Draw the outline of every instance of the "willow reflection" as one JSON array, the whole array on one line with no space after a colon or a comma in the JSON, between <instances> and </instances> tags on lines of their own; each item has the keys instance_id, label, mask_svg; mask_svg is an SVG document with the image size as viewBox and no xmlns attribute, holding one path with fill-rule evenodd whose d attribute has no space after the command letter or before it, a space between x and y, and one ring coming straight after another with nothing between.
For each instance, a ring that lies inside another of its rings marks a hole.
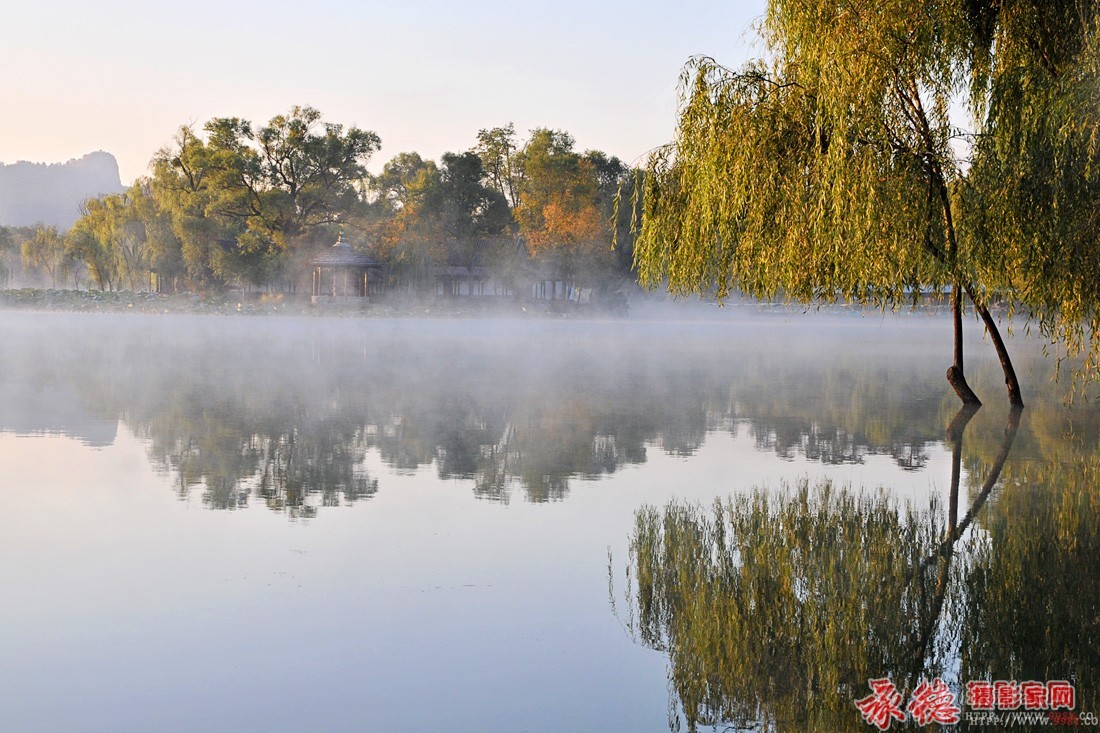
<instances>
[{"instance_id":1,"label":"willow reflection","mask_svg":"<svg viewBox=\"0 0 1100 733\"><path fill-rule=\"evenodd\" d=\"M709 509L674 502L661 510L649 506L638 511L630 545L625 593L627 627L640 643L667 653L674 706L670 713L671 728L724 724L782 730L841 730L866 728L853 702L867 695L868 679L890 677L906 697L922 679L941 677L958 682L956 669L979 645L971 645L982 612L980 583L1000 587L1002 579L989 575L1001 544L997 533L970 531L997 485L1020 426L1020 410L1010 411L997 452L964 516L958 518L963 434L975 411L965 408L953 419L948 436L953 455L950 496L946 508L933 498L925 508L901 507L885 493L859 493L824 482L810 486L809 481L774 492L760 490L719 500ZM997 675L1021 671L997 666ZM964 664L962 674L979 671Z\"/></svg>"},{"instance_id":2,"label":"willow reflection","mask_svg":"<svg viewBox=\"0 0 1100 733\"><path fill-rule=\"evenodd\" d=\"M1076 685L1078 711L1093 712L1100 710L1100 458L1093 443L1091 456L1080 457L1075 450L1059 459L1013 464L992 510L979 517L986 539L975 548L972 573L968 575L962 613L961 676L965 679L1068 680Z\"/></svg>"}]
</instances>

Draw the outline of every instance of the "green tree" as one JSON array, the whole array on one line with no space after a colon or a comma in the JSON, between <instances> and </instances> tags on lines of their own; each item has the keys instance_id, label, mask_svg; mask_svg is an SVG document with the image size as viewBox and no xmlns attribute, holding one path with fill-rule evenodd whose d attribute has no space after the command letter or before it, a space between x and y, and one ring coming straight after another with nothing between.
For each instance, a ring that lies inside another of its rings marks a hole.
<instances>
[{"instance_id":1,"label":"green tree","mask_svg":"<svg viewBox=\"0 0 1100 733\"><path fill-rule=\"evenodd\" d=\"M512 214L503 194L484 183L485 174L481 160L476 153L444 153L439 165L414 153L401 153L385 165L381 174L371 180L371 189L387 212L377 237L379 253L393 265L398 277L411 285L426 285L431 279L432 268L451 258L458 258L468 265L482 249L493 250L488 244L507 235L513 224Z\"/></svg>"},{"instance_id":2,"label":"green tree","mask_svg":"<svg viewBox=\"0 0 1100 733\"><path fill-rule=\"evenodd\" d=\"M513 219L504 195L483 183L485 172L480 158L473 152L461 153L444 153L438 166L434 161L422 159L418 153L401 153L385 164L382 172L371 181L371 188L393 216L405 219L417 219L416 225L423 225L433 230L435 236L445 238L462 238L496 236L502 234L512 225ZM405 221L411 227L415 222Z\"/></svg>"},{"instance_id":3,"label":"green tree","mask_svg":"<svg viewBox=\"0 0 1100 733\"><path fill-rule=\"evenodd\" d=\"M148 228L153 216L153 204L146 192L145 185L139 181L126 192L86 201L82 208L81 217L74 225L66 239L66 255L71 258L84 261L98 288L106 290L117 289L143 290L149 287L155 259L155 253L149 237Z\"/></svg>"},{"instance_id":4,"label":"green tree","mask_svg":"<svg viewBox=\"0 0 1100 733\"><path fill-rule=\"evenodd\" d=\"M482 183L485 173L481 159L473 152L461 153L446 153L441 157L440 184L441 201L440 205L444 226L450 235L459 238L492 237L504 235L513 223L513 217L505 195L497 190Z\"/></svg>"},{"instance_id":5,"label":"green tree","mask_svg":"<svg viewBox=\"0 0 1100 733\"><path fill-rule=\"evenodd\" d=\"M555 207L574 213L595 197L595 181L582 166L582 158L574 149L574 138L565 131L539 128L532 131L530 138L516 157L515 164L519 172L518 194L515 215L522 232L539 248L548 237L546 215L548 207Z\"/></svg>"},{"instance_id":6,"label":"green tree","mask_svg":"<svg viewBox=\"0 0 1100 733\"><path fill-rule=\"evenodd\" d=\"M404 152L397 155L385 164L381 173L370 181L371 189L391 212L395 213L415 203L428 186L437 182L438 172L436 164L430 160L425 160L416 152Z\"/></svg>"},{"instance_id":7,"label":"green tree","mask_svg":"<svg viewBox=\"0 0 1100 733\"><path fill-rule=\"evenodd\" d=\"M370 185L384 211L383 216L376 229L375 248L381 258L389 264L392 276L406 287L418 290L429 286L433 267L440 263L444 255L442 244L433 214L439 207L440 172L434 161L424 159L416 152L407 152L399 154L386 163L381 174L373 178Z\"/></svg>"},{"instance_id":8,"label":"green tree","mask_svg":"<svg viewBox=\"0 0 1100 733\"><path fill-rule=\"evenodd\" d=\"M511 207L515 208L518 203L517 169L514 163L514 154L517 149L515 129L513 123L509 123L505 126L479 130L478 135L478 143L474 150L481 160L486 178L490 186L503 195Z\"/></svg>"},{"instance_id":9,"label":"green tree","mask_svg":"<svg viewBox=\"0 0 1100 733\"><path fill-rule=\"evenodd\" d=\"M71 256L83 261L96 287L102 290L112 290L119 287L119 264L116 252L113 246L111 213L103 199L90 199L82 205L81 216L69 232L67 238L67 248Z\"/></svg>"},{"instance_id":10,"label":"green tree","mask_svg":"<svg viewBox=\"0 0 1100 733\"><path fill-rule=\"evenodd\" d=\"M0 226L0 285L7 287L11 284L13 278L26 273L27 265L23 258L23 247L25 243L35 238L42 226L14 226L6 227Z\"/></svg>"},{"instance_id":11,"label":"green tree","mask_svg":"<svg viewBox=\"0 0 1100 733\"><path fill-rule=\"evenodd\" d=\"M51 286L56 288L60 281L64 282L72 270L75 263L65 244L65 239L55 227L40 227L36 229L33 237L23 242L21 249L22 260L25 267L40 269L50 278Z\"/></svg>"},{"instance_id":12,"label":"green tree","mask_svg":"<svg viewBox=\"0 0 1100 733\"><path fill-rule=\"evenodd\" d=\"M1100 112L1095 99L1100 76L1100 11L1093 0L1062 0L1058 2L972 2L966 7L973 32L971 93L985 122L976 138L974 164L966 180L961 228L974 250L972 265L982 285L1012 295L1051 338L1064 342L1071 353L1085 352L1086 360L1076 375L1095 380L1100 374L1100 283L1095 263L1100 262L1100 229L1097 225L1100 178Z\"/></svg>"},{"instance_id":13,"label":"green tree","mask_svg":"<svg viewBox=\"0 0 1100 733\"><path fill-rule=\"evenodd\" d=\"M269 283L285 267L286 253L312 238L311 233L343 220L361 204L360 186L367 177L366 164L381 142L374 132L322 122L320 112L310 107L294 107L286 115L278 115L256 131L249 121L236 118L216 118L204 125L205 140L188 128L181 128L174 145L159 152L153 163L156 198L173 216L172 232L181 243L182 255L192 279L205 283L239 280L255 284Z\"/></svg>"},{"instance_id":14,"label":"green tree","mask_svg":"<svg viewBox=\"0 0 1100 733\"><path fill-rule=\"evenodd\" d=\"M187 266L183 254L183 243L174 228L170 209L161 205L152 179L140 179L130 190L134 208L134 215L144 226L150 269L156 278L155 287L159 292L176 292L186 284Z\"/></svg>"},{"instance_id":15,"label":"green tree","mask_svg":"<svg viewBox=\"0 0 1100 733\"><path fill-rule=\"evenodd\" d=\"M221 284L232 277L229 262L231 255L220 243L234 240L244 229L241 221L248 211L228 206L223 194L226 188L222 178L241 179L251 175L253 166L241 165L242 159L251 158L244 150L219 150L226 137L213 135L207 144L189 128L180 128L173 147L161 149L154 158L150 190L158 209L166 214L173 250L178 242L179 256L185 266L188 285L200 289Z\"/></svg>"},{"instance_id":16,"label":"green tree","mask_svg":"<svg viewBox=\"0 0 1100 733\"><path fill-rule=\"evenodd\" d=\"M6 287L10 281L11 273L11 269L8 261L11 251L15 249L15 237L12 231L9 227L0 226L0 286Z\"/></svg>"},{"instance_id":17,"label":"green tree","mask_svg":"<svg viewBox=\"0 0 1100 733\"><path fill-rule=\"evenodd\" d=\"M1041 318L1049 333L1080 334L1082 316L1096 329L1096 269L1078 267L1095 248L1094 226L1083 233L1088 191L1073 190L1073 210L1027 205L1027 190L1067 189L1058 165L1019 160L1018 153L1026 141L1050 163L1068 149L1083 170L1095 161L1096 105L1082 105L1079 96L1095 81L1096 11L1092 2L1060 2L1056 13L1032 2L801 2L772 0L763 26L769 57L732 72L709 59L695 60L684 73L684 100L675 143L657 152L647 164L641 230L636 252L641 279L651 285L666 279L673 292L713 291L720 300L735 288L757 297L783 296L801 302L841 300L896 308L921 288L954 286L955 358L949 377L963 401L976 401L963 376L960 312L963 294L972 302L999 354L1011 403L1022 404L1018 381L988 305L999 296L1018 298ZM953 147L957 132L948 111L960 96L968 102L979 128L974 173L968 177ZM1043 232L1042 245L1058 266L1051 268L1016 233L1026 220L1028 231ZM1055 108L1054 124L1043 120L1045 110Z\"/></svg>"},{"instance_id":18,"label":"green tree","mask_svg":"<svg viewBox=\"0 0 1100 733\"><path fill-rule=\"evenodd\" d=\"M375 133L354 127L345 130L342 125L321 122L321 113L312 108L295 106L288 115L275 116L254 136L259 148L263 187L260 193L260 221L269 236L276 241L299 235L313 227L338 222L344 213L359 203L357 184L367 178L366 164L380 146L380 139Z\"/></svg>"}]
</instances>

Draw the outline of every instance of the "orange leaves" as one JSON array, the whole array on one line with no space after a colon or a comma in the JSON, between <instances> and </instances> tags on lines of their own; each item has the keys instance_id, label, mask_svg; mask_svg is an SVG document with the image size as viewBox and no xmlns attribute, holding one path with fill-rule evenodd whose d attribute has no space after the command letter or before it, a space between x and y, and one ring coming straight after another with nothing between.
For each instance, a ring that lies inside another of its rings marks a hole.
<instances>
[{"instance_id":1,"label":"orange leaves","mask_svg":"<svg viewBox=\"0 0 1100 733\"><path fill-rule=\"evenodd\" d=\"M528 243L534 255L546 250L565 248L573 249L586 244L603 241L610 241L610 231L599 210L593 203L564 202L559 195L542 208L542 227L528 232Z\"/></svg>"}]
</instances>

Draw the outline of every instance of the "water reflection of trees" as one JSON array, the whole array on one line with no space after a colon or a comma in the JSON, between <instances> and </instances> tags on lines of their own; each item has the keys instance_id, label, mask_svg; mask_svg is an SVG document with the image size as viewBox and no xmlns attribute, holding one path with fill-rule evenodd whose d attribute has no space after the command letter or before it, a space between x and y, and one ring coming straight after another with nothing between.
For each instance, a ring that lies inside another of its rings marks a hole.
<instances>
[{"instance_id":1,"label":"water reflection of trees","mask_svg":"<svg viewBox=\"0 0 1100 733\"><path fill-rule=\"evenodd\" d=\"M869 360L866 354L845 353L838 356L798 359L792 368L778 368L775 359L758 359L739 374L746 382L731 387L738 413L745 417L757 448L773 450L784 459L798 455L827 464L862 463L868 455L890 455L902 469L922 469L927 459L927 446L940 441L940 426L951 406L930 378L937 370L911 364Z\"/></svg>"},{"instance_id":2,"label":"water reflection of trees","mask_svg":"<svg viewBox=\"0 0 1100 733\"><path fill-rule=\"evenodd\" d=\"M433 464L440 477L470 480L478 497L507 502L518 488L529 502L565 498L572 480L611 474L625 465L644 462L650 448L690 456L712 430L750 431L759 447L828 462L860 460L868 453L888 453L919 466L942 404L926 395L942 393L938 381L928 380L927 390L912 381L922 367L910 364L888 378L874 369L862 374L852 360L819 359L819 349L788 351L781 360L768 348L744 354L692 336L654 350L644 338L613 339L608 328L570 324L534 339L520 330L453 334L444 325L413 339L408 332L379 338L340 339L339 332L314 334L306 349L259 333L193 343L158 340L155 348L129 350L126 390L114 390L115 408L135 431L150 439L152 456L172 471L184 493L199 487L210 507L237 507L258 496L273 507L300 507L313 492L326 495L322 504L368 497L376 484L362 469L368 449L376 449L383 463L402 472ZM287 464L291 472L274 470L273 451L290 444L305 452ZM100 402L115 377L109 370L98 375ZM891 396L896 379L909 382L901 400ZM299 485L281 483L284 476L301 478ZM908 418L892 417L899 409L908 411Z\"/></svg>"},{"instance_id":3,"label":"water reflection of trees","mask_svg":"<svg viewBox=\"0 0 1100 733\"><path fill-rule=\"evenodd\" d=\"M134 430L150 438L149 453L174 476L181 497L186 497L197 487L201 487L203 502L212 508L227 509L245 506L253 496L271 508L302 517L314 516L319 506L333 506L369 498L377 491L377 483L362 466L367 444L362 428L350 420L319 419L298 409L279 421L252 420L242 406L231 401L208 401L184 392L173 402L175 410L155 412L146 424L135 419Z\"/></svg>"},{"instance_id":4,"label":"water reflection of trees","mask_svg":"<svg viewBox=\"0 0 1100 733\"><path fill-rule=\"evenodd\" d=\"M708 406L722 391L711 375L700 385L696 365L670 366L603 342L603 332L579 343L566 332L547 342L516 333L451 335L449 325L426 326L419 339L406 334L367 339L354 328L324 327L308 334L304 343L272 331L266 322L254 331L237 323L205 321L174 333L135 329L133 319L105 339L86 339L79 349L66 348L64 335L53 341L32 339L0 357L22 354L16 372L34 373L36 363L51 365L51 379L76 386L85 412L120 417L133 432L149 441L150 455L170 473L182 496L198 493L211 508L235 508L257 501L304 516L324 505L358 501L375 493L378 484L365 467L372 449L388 467L411 472L433 464L440 477L471 480L477 496L507 502L518 486L528 501L563 499L573 478L594 478L646 459L647 448L656 445L672 452L691 453L702 443L708 427Z\"/></svg>"},{"instance_id":5,"label":"water reflection of trees","mask_svg":"<svg viewBox=\"0 0 1100 733\"><path fill-rule=\"evenodd\" d=\"M967 680L1070 680L1077 685L1079 710L1096 710L1100 651L1100 455L1083 461L1006 461L1021 422L1015 410L1003 422L996 451L982 469L971 474L970 498L958 513L963 430L973 413L960 413L949 431L954 473L948 506L900 507L884 493L859 493L825 483L773 492L758 491L717 501L711 509L679 503L639 510L631 540L623 609L616 610L639 642L668 653L674 706L669 718L673 728L722 724L783 730L866 730L853 703L868 694L868 679L890 677L906 698L921 678L945 677L955 685Z\"/></svg>"},{"instance_id":6,"label":"water reflection of trees","mask_svg":"<svg viewBox=\"0 0 1100 733\"><path fill-rule=\"evenodd\" d=\"M795 341L774 338L766 322L735 330L639 323L622 333L607 324L479 324L475 322L323 323L261 319L117 319L57 320L48 340L34 329L14 329L11 347L0 355L0 368L42 388L73 384L82 404L72 410L106 418L120 417L132 431L149 440L151 456L170 473L183 494L199 493L210 507L228 508L256 501L305 515L324 505L363 500L379 488L365 467L374 455L393 470L415 471L431 465L441 478L469 481L477 496L490 500L552 501L567 496L572 481L606 475L645 460L650 449L690 456L712 430L746 434L759 449L829 463L860 463L869 455L889 455L904 469L924 466L930 445L937 444L954 400L942 390L937 357L917 350L902 357L870 343L835 353L853 331L845 321L829 331ZM1031 454L1051 450L1069 427L1037 398L1019 438ZM1100 435L1094 409L1071 427L1080 435ZM979 442L968 450L967 464L988 459L997 449ZM998 372L995 365L972 365L972 379L981 392L982 374Z\"/></svg>"},{"instance_id":7,"label":"water reflection of trees","mask_svg":"<svg viewBox=\"0 0 1100 733\"><path fill-rule=\"evenodd\" d=\"M760 720L781 730L832 730L851 713L851 702L868 680L893 670L909 670L921 620L929 614L932 590L926 574L911 582L912 571L938 544L927 517L901 511L884 496L858 496L825 483L811 488L805 483L783 493L758 492L717 501L711 510L674 503L661 511L651 508L640 510L631 543L630 581L626 601L634 615L627 622L643 643L669 654L671 687L688 728L725 723L744 728ZM927 510L933 519L943 516L940 506Z\"/></svg>"},{"instance_id":8,"label":"water reflection of trees","mask_svg":"<svg viewBox=\"0 0 1100 733\"><path fill-rule=\"evenodd\" d=\"M376 448L383 462L398 470L414 471L432 463L440 477L470 480L481 498L507 502L518 485L527 501L551 501L566 497L571 480L611 474L625 465L644 462L652 446L676 455L690 455L702 444L709 429L752 430L760 447L766 446L765 435L780 436L769 447L786 456L799 452L816 461L860 460L870 451L922 458L925 439L911 418L900 436L878 426L876 436L855 425L809 419L794 408L807 409L797 393L789 393L790 404L780 407L758 400L762 385L744 370L733 375L721 364L670 360L628 353L609 363L598 355L538 363L526 362L511 370L498 368L505 356L492 352L474 360L467 354L442 375L432 363L443 359L435 354L426 359L413 350L404 369L372 355L352 359L362 372L325 363L319 373L268 379L267 403L245 392L211 390L210 384L189 382L186 375L170 375L171 382L149 386L148 422L135 423L154 440L154 455L182 473L185 485L223 486L247 501L247 478L262 472L268 445L279 445L291 435L318 443L317 451L348 463L363 462L367 448ZM188 399L157 403L167 390L192 392ZM211 498L211 506L231 506L233 497L222 492ZM816 400L834 400L838 396L827 391Z\"/></svg>"},{"instance_id":9,"label":"water reflection of trees","mask_svg":"<svg viewBox=\"0 0 1100 733\"><path fill-rule=\"evenodd\" d=\"M966 587L962 633L961 675L966 679L1069 680L1077 686L1078 711L1094 712L1100 708L1100 456L1094 454L1084 459L1019 462L1006 471L1004 485L988 513L979 518L986 540L976 548L973 572Z\"/></svg>"}]
</instances>

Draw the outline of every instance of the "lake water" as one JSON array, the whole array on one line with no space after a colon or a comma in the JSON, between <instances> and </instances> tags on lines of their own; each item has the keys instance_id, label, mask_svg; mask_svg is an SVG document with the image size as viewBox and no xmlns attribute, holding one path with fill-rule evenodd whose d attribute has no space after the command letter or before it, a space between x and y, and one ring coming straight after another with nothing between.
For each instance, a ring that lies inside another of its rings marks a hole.
<instances>
[{"instance_id":1,"label":"lake water","mask_svg":"<svg viewBox=\"0 0 1100 733\"><path fill-rule=\"evenodd\" d=\"M950 361L951 325L943 315L733 310L701 318L686 310L664 320L445 320L0 313L0 503L0 731L654 731L692 727L869 730L856 705L873 677L889 678L906 694L920 677L945 679L967 718L962 689L969 680L1068 680L1078 714L1098 712L1100 653L1100 414L1091 402L1068 407L1038 344L1019 337L1010 342L1029 406L1013 421L990 346L972 324L967 347L971 383L986 402L953 443L944 432L959 407L942 376ZM729 501L727 533L708 525L717 498ZM753 515L752 496L772 502Z\"/></svg>"}]
</instances>

